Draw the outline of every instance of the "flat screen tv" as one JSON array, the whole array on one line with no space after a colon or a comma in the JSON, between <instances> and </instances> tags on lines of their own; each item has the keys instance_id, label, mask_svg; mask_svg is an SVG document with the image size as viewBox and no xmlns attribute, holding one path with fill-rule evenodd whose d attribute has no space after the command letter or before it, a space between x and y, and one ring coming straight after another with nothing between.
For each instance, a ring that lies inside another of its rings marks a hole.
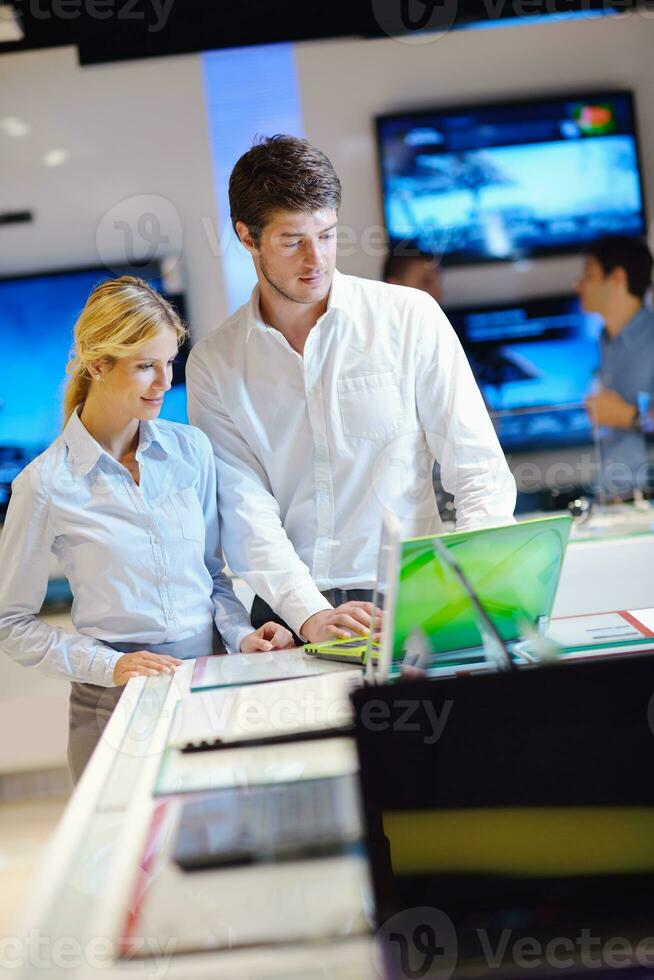
<instances>
[{"instance_id":1,"label":"flat screen tv","mask_svg":"<svg viewBox=\"0 0 654 980\"><path fill-rule=\"evenodd\" d=\"M601 328L601 318L581 312L577 296L565 295L499 305L448 309L447 314L462 343L495 425L503 448L508 451L525 451L592 443L592 430L583 404L599 364L598 339Z\"/></svg>"},{"instance_id":2,"label":"flat screen tv","mask_svg":"<svg viewBox=\"0 0 654 980\"><path fill-rule=\"evenodd\" d=\"M527 101L387 115L376 119L385 221L391 248L409 240L440 256L444 265L458 265L579 251L589 242L604 234L642 235L646 227L633 98L629 92L613 92L543 98Z\"/></svg>"},{"instance_id":3,"label":"flat screen tv","mask_svg":"<svg viewBox=\"0 0 654 980\"><path fill-rule=\"evenodd\" d=\"M11 483L25 465L46 448L62 429L62 394L66 378L65 369L73 339L74 324L92 288L112 274L100 267L37 274L0 279L0 333L3 343L3 356L0 360L0 519L7 506ZM183 350L174 371L173 387L166 396L161 417L186 422L186 404L184 380L184 365L187 351ZM159 265L153 264L143 268L121 270L144 278L156 288L164 291ZM180 306L182 297L169 297Z\"/></svg>"}]
</instances>

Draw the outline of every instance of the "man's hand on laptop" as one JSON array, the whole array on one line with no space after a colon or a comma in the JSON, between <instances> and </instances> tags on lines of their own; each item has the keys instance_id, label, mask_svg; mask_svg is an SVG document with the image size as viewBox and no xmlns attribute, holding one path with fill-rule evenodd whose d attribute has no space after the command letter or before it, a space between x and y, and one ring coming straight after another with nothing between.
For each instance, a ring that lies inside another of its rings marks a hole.
<instances>
[{"instance_id":1,"label":"man's hand on laptop","mask_svg":"<svg viewBox=\"0 0 654 980\"><path fill-rule=\"evenodd\" d=\"M382 612L369 602L352 600L330 609L321 611L308 618L301 627L300 633L308 642L315 643L325 642L337 638L346 638L358 635L368 635L374 613L377 623Z\"/></svg>"}]
</instances>

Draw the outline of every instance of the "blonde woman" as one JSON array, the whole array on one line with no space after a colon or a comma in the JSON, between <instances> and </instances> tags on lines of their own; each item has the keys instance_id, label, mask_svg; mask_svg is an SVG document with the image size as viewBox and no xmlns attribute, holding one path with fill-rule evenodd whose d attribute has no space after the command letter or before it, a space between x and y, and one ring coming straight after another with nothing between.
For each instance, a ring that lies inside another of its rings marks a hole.
<instances>
[{"instance_id":1,"label":"blonde woman","mask_svg":"<svg viewBox=\"0 0 654 980\"><path fill-rule=\"evenodd\" d=\"M292 645L291 633L271 622L254 631L224 572L220 554L214 458L208 438L194 427L157 420L165 392L170 388L173 361L186 332L173 308L144 281L128 276L100 283L92 292L75 326L75 353L67 368L71 376L65 395L63 433L15 479L0 548L0 647L17 661L72 680L68 759L74 779L78 779L127 681L134 676L171 673L183 659L223 651L221 636L228 649L252 652ZM46 593L50 552L61 561L73 593L73 634L50 626L36 618Z\"/></svg>"}]
</instances>

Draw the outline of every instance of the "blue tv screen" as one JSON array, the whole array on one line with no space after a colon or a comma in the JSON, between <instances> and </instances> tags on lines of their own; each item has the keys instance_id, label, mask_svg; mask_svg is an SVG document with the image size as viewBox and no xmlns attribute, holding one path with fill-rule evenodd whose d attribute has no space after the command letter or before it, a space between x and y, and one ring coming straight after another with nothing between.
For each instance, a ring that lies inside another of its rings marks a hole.
<instances>
[{"instance_id":1,"label":"blue tv screen","mask_svg":"<svg viewBox=\"0 0 654 980\"><path fill-rule=\"evenodd\" d=\"M444 265L468 264L582 250L587 243L604 234L643 235L646 223L632 95L626 91L465 108L378 117L377 122L384 213L391 249L409 241L440 256Z\"/></svg>"},{"instance_id":2,"label":"blue tv screen","mask_svg":"<svg viewBox=\"0 0 654 980\"><path fill-rule=\"evenodd\" d=\"M0 515L8 503L11 482L25 466L57 437L62 428L62 399L66 378L65 370L73 340L74 325L93 287L111 275L105 268L86 269L0 279L0 335L3 339L4 354L0 362ZM175 366L173 384L164 401L161 417L183 422L187 420L183 370L186 351L180 352L180 363ZM151 265L141 269L124 269L147 280L157 289L163 289L159 266Z\"/></svg>"},{"instance_id":3,"label":"blue tv screen","mask_svg":"<svg viewBox=\"0 0 654 980\"><path fill-rule=\"evenodd\" d=\"M599 364L598 339L602 326L600 317L582 313L576 296L568 295L531 300L521 303L468 308L448 309L448 316L463 345L505 450L522 451L592 443L592 430L583 404Z\"/></svg>"}]
</instances>

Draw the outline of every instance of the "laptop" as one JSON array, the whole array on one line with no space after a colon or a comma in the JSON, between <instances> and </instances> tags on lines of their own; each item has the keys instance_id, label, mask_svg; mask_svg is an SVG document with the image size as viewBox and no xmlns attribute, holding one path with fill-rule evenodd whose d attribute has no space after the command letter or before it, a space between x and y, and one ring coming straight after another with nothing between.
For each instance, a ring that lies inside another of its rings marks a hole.
<instances>
[{"instance_id":1,"label":"laptop","mask_svg":"<svg viewBox=\"0 0 654 980\"><path fill-rule=\"evenodd\" d=\"M378 679L399 676L404 665L414 666L417 660L428 669L464 665L486 665L482 623L476 605L480 605L497 640L522 662L515 648L528 631L546 632L555 598L572 521L568 514L508 525L407 539L388 547L389 560L395 563L395 569L385 572L389 586L386 592L380 645ZM442 555L442 548L455 562L446 562ZM461 572L467 583L463 585L459 576Z\"/></svg>"},{"instance_id":2,"label":"laptop","mask_svg":"<svg viewBox=\"0 0 654 980\"><path fill-rule=\"evenodd\" d=\"M327 856L344 852L358 841L361 835L356 779L352 775L274 784L224 788L202 798L189 801L183 805L173 850L173 860L184 871Z\"/></svg>"},{"instance_id":3,"label":"laptop","mask_svg":"<svg viewBox=\"0 0 654 980\"><path fill-rule=\"evenodd\" d=\"M570 515L558 515L509 525L404 539L398 522L386 516L382 536L377 586L372 603L383 609L382 623L374 623L368 639L354 638L304 648L315 656L369 666L369 674L380 680L400 675L405 667L421 667L436 672L456 666L481 667L488 665L479 606L494 638L518 663L525 660L524 636L530 632L545 634L553 607L572 521ZM455 562L444 561L443 547Z\"/></svg>"},{"instance_id":4,"label":"laptop","mask_svg":"<svg viewBox=\"0 0 654 980\"><path fill-rule=\"evenodd\" d=\"M575 976L593 964L599 974L620 964L628 977L654 974L654 767L654 652L601 662L571 663L529 669L362 687L352 694L368 846L375 892L377 940L387 977L548 977Z\"/></svg>"}]
</instances>

